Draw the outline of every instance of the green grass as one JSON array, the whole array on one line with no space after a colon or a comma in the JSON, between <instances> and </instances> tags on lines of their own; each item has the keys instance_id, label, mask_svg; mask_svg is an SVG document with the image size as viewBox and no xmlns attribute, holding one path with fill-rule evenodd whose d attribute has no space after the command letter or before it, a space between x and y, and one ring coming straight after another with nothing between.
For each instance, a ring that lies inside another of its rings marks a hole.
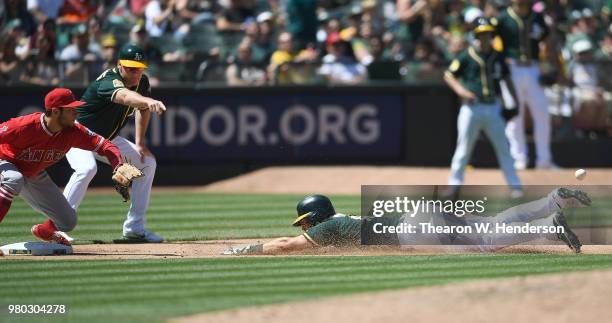
<instances>
[{"instance_id":1,"label":"green grass","mask_svg":"<svg viewBox=\"0 0 612 323\"><path fill-rule=\"evenodd\" d=\"M195 240L245 238L263 238L267 237L299 234L298 229L291 227L290 223L295 216L295 205L302 196L296 195L257 195L182 193L159 193L152 196L149 211L147 217L148 227L169 240ZM85 199L79 210L79 222L77 227L71 234L75 239L83 241L100 240L108 241L120 238L122 226L129 204L121 202L117 194L90 194ZM0 225L0 242L4 243L33 240L29 230L32 225L43 221L45 217L37 213L21 200L17 199L4 220ZM602 198L594 200L594 207L587 209L576 209L565 213L569 215L570 225L586 227L593 226L612 226L612 214L606 211L612 209L612 200ZM360 214L360 199L356 196L331 196L337 211L345 213ZM492 212L502 209L502 202L490 199L488 206Z\"/></svg>"},{"instance_id":2,"label":"green grass","mask_svg":"<svg viewBox=\"0 0 612 323\"><path fill-rule=\"evenodd\" d=\"M269 237L274 236L298 234L298 230L290 226L292 219L295 215L295 206L300 197L296 195L238 195L186 193L153 194L147 218L147 227L171 240L192 240ZM70 234L77 240L103 240L108 241L121 237L121 230L129 205L122 202L117 194L89 194L79 209L78 227ZM0 239L1 243L32 240L29 230L32 225L41 222L46 218L38 214L18 198L0 226ZM355 213L359 213L359 198L347 196L334 196L335 203L339 209Z\"/></svg>"},{"instance_id":3,"label":"green grass","mask_svg":"<svg viewBox=\"0 0 612 323\"><path fill-rule=\"evenodd\" d=\"M60 321L88 322L161 321L165 318L202 312L238 307L301 300L343 294L451 283L469 280L607 268L612 267L612 255L522 255L499 254L487 255L352 257L274 257L171 260L83 261L25 261L5 260L0 263L1 278L0 283L0 304L66 304L70 315L56 317Z\"/></svg>"}]
</instances>

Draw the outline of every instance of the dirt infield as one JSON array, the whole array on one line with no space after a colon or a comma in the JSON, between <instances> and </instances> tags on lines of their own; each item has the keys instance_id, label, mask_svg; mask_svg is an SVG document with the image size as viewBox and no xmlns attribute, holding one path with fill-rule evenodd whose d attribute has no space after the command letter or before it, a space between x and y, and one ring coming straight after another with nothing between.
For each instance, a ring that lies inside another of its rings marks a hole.
<instances>
[{"instance_id":1,"label":"dirt infield","mask_svg":"<svg viewBox=\"0 0 612 323\"><path fill-rule=\"evenodd\" d=\"M92 260L125 259L170 259L193 258L234 257L221 255L222 252L231 246L235 246L262 242L269 239L235 239L231 240L175 242L158 244L86 244L73 246L74 254L65 256L6 256L5 259L59 260ZM292 256L380 256L395 255L399 256L420 255L454 254L456 253L465 254L465 251L454 251L446 247L426 246L419 246L411 248L399 248L387 246L370 246L359 248L339 248L329 247L286 254ZM565 245L536 245L532 246L520 245L501 249L500 253L532 253L555 254L572 253ZM583 254L612 254L612 246L604 245L583 246Z\"/></svg>"},{"instance_id":2,"label":"dirt infield","mask_svg":"<svg viewBox=\"0 0 612 323\"><path fill-rule=\"evenodd\" d=\"M263 323L286 322L298 323L325 322L343 323L380 322L409 322L413 323L450 322L491 322L506 323L531 322L548 323L603 322L612 316L612 309L609 305L609 286L612 286L612 270L587 272L488 280L384 292L379 292L300 302L298 307L294 304L284 304L224 311L213 313L195 315L171 320L176 323L210 322L221 323Z\"/></svg>"},{"instance_id":3,"label":"dirt infield","mask_svg":"<svg viewBox=\"0 0 612 323\"><path fill-rule=\"evenodd\" d=\"M202 191L211 192L246 193L286 193L307 194L315 192L326 194L360 194L362 185L446 185L449 173L449 168L433 168L378 166L292 166L289 167L269 167L227 180L217 182L201 188ZM597 169L587 170L587 177L579 182L574 176L575 169L563 169L555 171L533 170L520 171L519 175L524 185L609 185L612 177L612 169ZM471 169L466 172L466 185L486 184L491 185L505 185L502 173L497 169Z\"/></svg>"}]
</instances>

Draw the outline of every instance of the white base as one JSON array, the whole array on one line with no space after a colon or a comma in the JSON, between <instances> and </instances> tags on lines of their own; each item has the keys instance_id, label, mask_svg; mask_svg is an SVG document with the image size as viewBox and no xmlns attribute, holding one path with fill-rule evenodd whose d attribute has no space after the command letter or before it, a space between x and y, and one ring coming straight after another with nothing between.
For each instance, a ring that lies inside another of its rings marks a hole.
<instances>
[{"instance_id":1,"label":"white base","mask_svg":"<svg viewBox=\"0 0 612 323\"><path fill-rule=\"evenodd\" d=\"M47 242L21 242L2 246L0 249L5 256L16 255L29 255L38 256L61 255L66 255L74 253L72 247L60 244Z\"/></svg>"}]
</instances>

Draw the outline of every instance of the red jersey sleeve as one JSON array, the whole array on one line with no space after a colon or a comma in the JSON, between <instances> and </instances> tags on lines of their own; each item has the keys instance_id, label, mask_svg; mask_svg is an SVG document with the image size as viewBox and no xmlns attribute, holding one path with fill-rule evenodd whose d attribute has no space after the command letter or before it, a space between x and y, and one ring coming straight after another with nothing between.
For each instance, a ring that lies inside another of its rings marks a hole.
<instances>
[{"instance_id":1,"label":"red jersey sleeve","mask_svg":"<svg viewBox=\"0 0 612 323\"><path fill-rule=\"evenodd\" d=\"M121 156L118 147L111 142L82 125L78 123L74 125L76 129L74 139L73 147L74 147L95 152L106 157L109 161L113 169L121 163Z\"/></svg>"},{"instance_id":2,"label":"red jersey sleeve","mask_svg":"<svg viewBox=\"0 0 612 323\"><path fill-rule=\"evenodd\" d=\"M0 124L0 144L9 143L13 142L18 138L19 138L21 126L18 124L16 119L12 119L7 121Z\"/></svg>"}]
</instances>

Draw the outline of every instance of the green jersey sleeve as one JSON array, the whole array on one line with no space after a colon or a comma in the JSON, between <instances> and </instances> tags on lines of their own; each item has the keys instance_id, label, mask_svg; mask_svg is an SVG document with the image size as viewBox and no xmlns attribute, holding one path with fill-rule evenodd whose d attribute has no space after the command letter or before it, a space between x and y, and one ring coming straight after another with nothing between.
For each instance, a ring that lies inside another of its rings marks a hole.
<instances>
[{"instance_id":1,"label":"green jersey sleeve","mask_svg":"<svg viewBox=\"0 0 612 323\"><path fill-rule=\"evenodd\" d=\"M447 73L449 73L454 76L458 78L460 78L463 76L466 64L465 57L463 53L460 55L451 62L447 70Z\"/></svg>"},{"instance_id":2,"label":"green jersey sleeve","mask_svg":"<svg viewBox=\"0 0 612 323\"><path fill-rule=\"evenodd\" d=\"M97 96L102 99L108 102L112 102L114 96L118 90L126 88L123 82L120 78L118 74L111 74L105 75L104 73L101 77L98 89L97 90Z\"/></svg>"},{"instance_id":3,"label":"green jersey sleeve","mask_svg":"<svg viewBox=\"0 0 612 323\"><path fill-rule=\"evenodd\" d=\"M321 223L307 230L303 235L312 243L319 246L326 246L335 244L336 241L339 235L339 222L332 219Z\"/></svg>"}]
</instances>

